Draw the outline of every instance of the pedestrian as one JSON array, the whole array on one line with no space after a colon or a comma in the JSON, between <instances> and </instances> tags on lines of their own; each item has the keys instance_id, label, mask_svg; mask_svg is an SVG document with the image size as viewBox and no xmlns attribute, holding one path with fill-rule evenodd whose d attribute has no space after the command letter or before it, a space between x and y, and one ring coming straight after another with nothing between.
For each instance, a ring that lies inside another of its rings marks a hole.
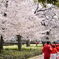
<instances>
[{"instance_id":1,"label":"pedestrian","mask_svg":"<svg viewBox=\"0 0 59 59\"><path fill-rule=\"evenodd\" d=\"M56 55L57 51L55 44L52 44L52 50L50 59L56 59Z\"/></svg>"},{"instance_id":2,"label":"pedestrian","mask_svg":"<svg viewBox=\"0 0 59 59\"><path fill-rule=\"evenodd\" d=\"M56 44L57 54L56 58L57 56L57 59L59 59L59 44Z\"/></svg>"},{"instance_id":3,"label":"pedestrian","mask_svg":"<svg viewBox=\"0 0 59 59\"><path fill-rule=\"evenodd\" d=\"M44 59L44 52L42 50L42 55L41 59ZM45 42L44 47L46 44Z\"/></svg>"},{"instance_id":4,"label":"pedestrian","mask_svg":"<svg viewBox=\"0 0 59 59\"><path fill-rule=\"evenodd\" d=\"M51 48L50 43L51 42L47 41L47 44L43 47L42 52L44 52L44 59L50 59L50 54L52 50L52 46Z\"/></svg>"},{"instance_id":5,"label":"pedestrian","mask_svg":"<svg viewBox=\"0 0 59 59\"><path fill-rule=\"evenodd\" d=\"M36 40L36 45L37 47L38 43Z\"/></svg>"},{"instance_id":6,"label":"pedestrian","mask_svg":"<svg viewBox=\"0 0 59 59\"><path fill-rule=\"evenodd\" d=\"M59 44L56 44L56 48L59 53Z\"/></svg>"}]
</instances>

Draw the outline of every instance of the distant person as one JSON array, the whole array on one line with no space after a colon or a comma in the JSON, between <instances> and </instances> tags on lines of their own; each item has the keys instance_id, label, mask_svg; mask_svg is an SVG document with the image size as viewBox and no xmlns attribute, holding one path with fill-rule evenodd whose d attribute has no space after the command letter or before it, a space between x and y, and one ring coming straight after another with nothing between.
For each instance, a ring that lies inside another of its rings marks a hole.
<instances>
[{"instance_id":1,"label":"distant person","mask_svg":"<svg viewBox=\"0 0 59 59\"><path fill-rule=\"evenodd\" d=\"M52 50L50 59L56 59L56 55L57 51L55 44L52 44Z\"/></svg>"},{"instance_id":2,"label":"distant person","mask_svg":"<svg viewBox=\"0 0 59 59\"><path fill-rule=\"evenodd\" d=\"M51 42L47 41L47 44L43 47L42 52L44 52L44 59L50 59L50 55L52 50L52 46L51 48L50 43Z\"/></svg>"},{"instance_id":3,"label":"distant person","mask_svg":"<svg viewBox=\"0 0 59 59\"><path fill-rule=\"evenodd\" d=\"M38 43L36 40L36 45L37 47Z\"/></svg>"}]
</instances>

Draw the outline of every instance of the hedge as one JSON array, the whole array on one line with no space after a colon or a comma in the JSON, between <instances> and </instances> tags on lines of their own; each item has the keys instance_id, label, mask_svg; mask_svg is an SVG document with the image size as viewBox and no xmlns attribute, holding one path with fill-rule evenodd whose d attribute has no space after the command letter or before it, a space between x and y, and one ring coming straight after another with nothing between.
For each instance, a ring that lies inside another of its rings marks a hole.
<instances>
[{"instance_id":1,"label":"hedge","mask_svg":"<svg viewBox=\"0 0 59 59\"><path fill-rule=\"evenodd\" d=\"M23 49L21 52L16 50L4 50L2 54L0 54L0 59L27 59L27 58L35 56L41 54L41 48L40 50L38 49Z\"/></svg>"}]
</instances>

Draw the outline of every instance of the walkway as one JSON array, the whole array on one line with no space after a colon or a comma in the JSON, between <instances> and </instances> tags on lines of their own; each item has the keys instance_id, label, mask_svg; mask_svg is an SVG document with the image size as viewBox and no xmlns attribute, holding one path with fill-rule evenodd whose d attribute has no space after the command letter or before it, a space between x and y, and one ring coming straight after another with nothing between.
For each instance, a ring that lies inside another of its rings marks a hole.
<instances>
[{"instance_id":1,"label":"walkway","mask_svg":"<svg viewBox=\"0 0 59 59\"><path fill-rule=\"evenodd\" d=\"M41 55L37 56L36 56L28 59L41 59Z\"/></svg>"}]
</instances>

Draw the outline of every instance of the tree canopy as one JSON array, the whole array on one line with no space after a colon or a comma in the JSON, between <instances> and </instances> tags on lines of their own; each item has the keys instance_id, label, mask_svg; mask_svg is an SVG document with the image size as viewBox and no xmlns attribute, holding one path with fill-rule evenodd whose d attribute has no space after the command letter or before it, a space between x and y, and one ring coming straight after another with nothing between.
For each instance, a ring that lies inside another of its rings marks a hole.
<instances>
[{"instance_id":1,"label":"tree canopy","mask_svg":"<svg viewBox=\"0 0 59 59\"><path fill-rule=\"evenodd\" d=\"M41 2L44 6L47 2L48 3L58 6L56 7L59 7L59 0L38 0L38 2Z\"/></svg>"}]
</instances>

